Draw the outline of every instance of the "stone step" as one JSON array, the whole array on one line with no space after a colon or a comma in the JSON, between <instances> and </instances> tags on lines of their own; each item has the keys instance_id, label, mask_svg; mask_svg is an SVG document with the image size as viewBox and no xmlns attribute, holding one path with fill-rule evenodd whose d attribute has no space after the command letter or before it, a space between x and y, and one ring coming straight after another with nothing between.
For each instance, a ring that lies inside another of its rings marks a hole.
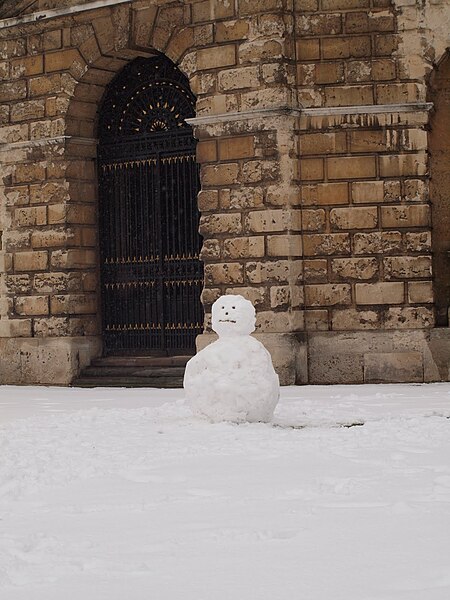
<instances>
[{"instance_id":1,"label":"stone step","mask_svg":"<svg viewBox=\"0 0 450 600\"><path fill-rule=\"evenodd\" d=\"M124 388L135 387L162 388L183 388L183 378L174 376L158 377L141 377L135 376L131 377L123 376L115 376L91 377L82 375L72 383L73 387L91 388L98 387L126 387Z\"/></svg>"},{"instance_id":2,"label":"stone step","mask_svg":"<svg viewBox=\"0 0 450 600\"><path fill-rule=\"evenodd\" d=\"M154 378L163 377L184 377L185 366L163 367L158 367L120 366L102 366L90 366L84 369L81 375L88 377L150 377Z\"/></svg>"},{"instance_id":3,"label":"stone step","mask_svg":"<svg viewBox=\"0 0 450 600\"><path fill-rule=\"evenodd\" d=\"M93 360L91 365L85 368L77 379L71 384L75 387L141 387L164 388L182 388L186 363L192 356L178 356L112 357L106 357Z\"/></svg>"},{"instance_id":4,"label":"stone step","mask_svg":"<svg viewBox=\"0 0 450 600\"><path fill-rule=\"evenodd\" d=\"M96 367L101 367L105 366L112 367L173 367L180 366L184 367L192 355L180 355L178 356L144 356L126 357L114 356L99 358L92 361L91 366Z\"/></svg>"}]
</instances>

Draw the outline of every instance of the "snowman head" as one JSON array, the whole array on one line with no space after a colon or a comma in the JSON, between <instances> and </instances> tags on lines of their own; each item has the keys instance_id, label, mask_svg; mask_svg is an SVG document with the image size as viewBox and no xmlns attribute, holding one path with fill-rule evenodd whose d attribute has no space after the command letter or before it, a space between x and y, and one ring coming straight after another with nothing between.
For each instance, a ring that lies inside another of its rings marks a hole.
<instances>
[{"instance_id":1,"label":"snowman head","mask_svg":"<svg viewBox=\"0 0 450 600\"><path fill-rule=\"evenodd\" d=\"M251 302L240 295L224 295L214 302L212 309L212 329L220 336L239 336L248 335L255 330L255 323L256 319L255 310Z\"/></svg>"}]
</instances>

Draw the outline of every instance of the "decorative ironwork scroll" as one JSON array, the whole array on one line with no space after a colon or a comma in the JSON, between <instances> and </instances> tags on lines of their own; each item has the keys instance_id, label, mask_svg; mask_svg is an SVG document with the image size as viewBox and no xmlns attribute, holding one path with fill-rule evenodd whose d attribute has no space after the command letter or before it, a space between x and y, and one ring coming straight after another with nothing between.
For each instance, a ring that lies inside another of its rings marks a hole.
<instances>
[{"instance_id":1,"label":"decorative ironwork scroll","mask_svg":"<svg viewBox=\"0 0 450 600\"><path fill-rule=\"evenodd\" d=\"M108 86L99 119L99 142L98 157L103 335L105 354L140 354L163 353L174 354L194 351L196 335L203 330L203 313L200 297L203 285L203 266L199 258L201 238L198 232L199 216L196 199L199 186L199 172L195 157L196 141L185 119L194 116L195 98L185 77L169 59L158 56L132 61Z\"/></svg>"}]
</instances>

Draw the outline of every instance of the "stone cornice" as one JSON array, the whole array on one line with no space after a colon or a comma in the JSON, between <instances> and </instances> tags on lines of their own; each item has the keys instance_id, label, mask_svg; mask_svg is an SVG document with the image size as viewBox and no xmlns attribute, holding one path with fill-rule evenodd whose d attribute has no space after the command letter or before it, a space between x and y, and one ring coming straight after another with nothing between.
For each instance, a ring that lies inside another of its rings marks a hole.
<instances>
[{"instance_id":1,"label":"stone cornice","mask_svg":"<svg viewBox=\"0 0 450 600\"><path fill-rule=\"evenodd\" d=\"M70 16L70 15L105 7L132 2L134 0L95 0L84 4L70 7L66 7L59 9L51 9L28 14L21 16L8 18L0 20L0 29L4 29L10 27L43 21L63 16Z\"/></svg>"},{"instance_id":2,"label":"stone cornice","mask_svg":"<svg viewBox=\"0 0 450 600\"><path fill-rule=\"evenodd\" d=\"M414 103L379 105L347 106L331 107L303 108L277 107L238 112L223 113L187 119L188 123L193 126L210 125L227 122L280 116L293 117L314 117L346 115L377 114L392 114L422 112L429 112L433 107L433 103L427 102Z\"/></svg>"},{"instance_id":3,"label":"stone cornice","mask_svg":"<svg viewBox=\"0 0 450 600\"><path fill-rule=\"evenodd\" d=\"M24 149L62 143L71 142L82 145L96 146L98 142L96 138L86 138L75 136L70 136L64 135L54 137L44 138L33 140L28 140L13 142L0 143L0 151L4 152L10 149Z\"/></svg>"}]
</instances>

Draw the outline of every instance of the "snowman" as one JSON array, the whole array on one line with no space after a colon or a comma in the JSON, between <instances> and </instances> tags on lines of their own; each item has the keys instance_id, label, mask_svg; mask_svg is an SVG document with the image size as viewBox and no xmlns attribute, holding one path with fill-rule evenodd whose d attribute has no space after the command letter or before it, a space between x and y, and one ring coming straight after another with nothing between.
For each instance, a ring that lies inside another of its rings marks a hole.
<instances>
[{"instance_id":1,"label":"snowman","mask_svg":"<svg viewBox=\"0 0 450 600\"><path fill-rule=\"evenodd\" d=\"M207 346L188 361L185 371L184 386L186 398L195 416L206 418L212 422L230 421L235 422L270 422L279 398L279 379L274 370L269 353L261 343L250 335L255 329L255 310L251 302L239 295L226 295L219 298L212 306L212 328L219 336L218 340Z\"/></svg>"}]
</instances>

